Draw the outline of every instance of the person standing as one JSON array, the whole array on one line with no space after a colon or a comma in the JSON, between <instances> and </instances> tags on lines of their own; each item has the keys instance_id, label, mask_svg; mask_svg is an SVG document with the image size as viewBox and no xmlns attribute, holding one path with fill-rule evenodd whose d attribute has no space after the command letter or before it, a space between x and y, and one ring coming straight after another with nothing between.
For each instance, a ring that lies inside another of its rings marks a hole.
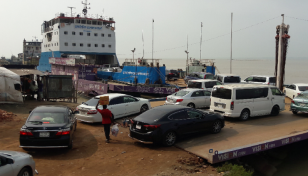
<instances>
[{"instance_id":1,"label":"person standing","mask_svg":"<svg viewBox=\"0 0 308 176\"><path fill-rule=\"evenodd\" d=\"M104 130L107 144L108 142L109 144L110 136L110 128L112 121L112 114L110 110L108 108L107 110L107 105L103 105L103 110L99 109L98 110L99 103L99 101L96 106L96 110L102 115L102 123L104 126Z\"/></svg>"}]
</instances>

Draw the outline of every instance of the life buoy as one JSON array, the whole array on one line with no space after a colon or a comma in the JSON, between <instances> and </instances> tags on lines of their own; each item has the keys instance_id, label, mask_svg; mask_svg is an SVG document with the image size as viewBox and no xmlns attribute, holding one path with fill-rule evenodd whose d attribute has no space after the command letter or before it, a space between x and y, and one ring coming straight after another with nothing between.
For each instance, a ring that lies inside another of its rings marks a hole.
<instances>
[{"instance_id":1,"label":"life buoy","mask_svg":"<svg viewBox=\"0 0 308 176\"><path fill-rule=\"evenodd\" d=\"M66 25L63 23L61 23L61 27L64 27Z\"/></svg>"},{"instance_id":2,"label":"life buoy","mask_svg":"<svg viewBox=\"0 0 308 176\"><path fill-rule=\"evenodd\" d=\"M116 29L113 27L111 27L111 30L114 31Z\"/></svg>"}]
</instances>

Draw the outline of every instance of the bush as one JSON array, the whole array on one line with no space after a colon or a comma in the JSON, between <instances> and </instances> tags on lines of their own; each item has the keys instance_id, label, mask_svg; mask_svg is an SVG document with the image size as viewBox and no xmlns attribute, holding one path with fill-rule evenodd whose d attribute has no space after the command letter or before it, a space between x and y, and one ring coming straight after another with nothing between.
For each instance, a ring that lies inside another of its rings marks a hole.
<instances>
[{"instance_id":1,"label":"bush","mask_svg":"<svg viewBox=\"0 0 308 176\"><path fill-rule=\"evenodd\" d=\"M222 165L222 166L217 168L217 171L220 172L228 172L224 175L227 176L251 176L253 175L253 171L247 171L243 166L235 165L237 164L232 165L232 164L227 162Z\"/></svg>"}]
</instances>

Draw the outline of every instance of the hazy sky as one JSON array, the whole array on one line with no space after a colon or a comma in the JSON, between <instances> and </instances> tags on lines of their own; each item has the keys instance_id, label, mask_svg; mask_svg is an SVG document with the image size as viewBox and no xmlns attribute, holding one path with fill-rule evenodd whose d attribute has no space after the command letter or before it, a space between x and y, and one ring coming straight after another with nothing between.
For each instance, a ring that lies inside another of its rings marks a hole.
<instances>
[{"instance_id":1,"label":"hazy sky","mask_svg":"<svg viewBox=\"0 0 308 176\"><path fill-rule=\"evenodd\" d=\"M230 36L231 12L233 12L233 31L245 28L260 22L264 22L252 27L233 33L233 58L245 59L246 58L273 58L275 54L275 26L281 23L281 13L285 14L285 23L290 25L290 30L289 35L291 36L288 53L288 58L301 57L308 57L308 36L306 32L308 28L308 12L307 14L308 1L304 0L296 0L292 1L282 0L195 0L89 0L91 9L89 10L89 14L102 14L104 10L106 16L114 17L116 24L116 38L117 46L116 51L119 58L131 58L132 54L131 49L136 48L135 57L142 57L142 30L144 31L145 47L145 58L152 58L152 19L154 19L154 58L186 58L186 39L188 34L189 44L196 44L189 46L189 56L195 58L199 58L200 42L200 23L203 22L203 33L202 58L207 59L230 58ZM70 12L69 6L77 7L72 11L80 14L83 7L80 0L55 0L51 1L43 0L13 0L2 2L2 9L0 12L1 26L0 33L0 56L10 57L12 54L16 55L22 52L22 45L23 39L32 40L34 35L40 39L42 38L40 28L43 21L53 19L56 13L63 12ZM305 20L299 20L289 17L296 17ZM225 34L229 34L221 37L215 38Z\"/></svg>"}]
</instances>

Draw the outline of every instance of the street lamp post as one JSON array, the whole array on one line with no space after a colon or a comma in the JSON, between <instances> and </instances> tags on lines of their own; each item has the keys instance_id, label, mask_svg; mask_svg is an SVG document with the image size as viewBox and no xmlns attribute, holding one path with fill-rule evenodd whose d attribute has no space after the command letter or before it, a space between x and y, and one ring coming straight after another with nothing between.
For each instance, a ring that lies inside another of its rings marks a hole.
<instances>
[{"instance_id":1,"label":"street lamp post","mask_svg":"<svg viewBox=\"0 0 308 176\"><path fill-rule=\"evenodd\" d=\"M134 56L135 48L132 50L131 50L133 53L133 62L135 62L135 79L134 80L137 85L136 77L137 67L137 62L134 61Z\"/></svg>"},{"instance_id":2,"label":"street lamp post","mask_svg":"<svg viewBox=\"0 0 308 176\"><path fill-rule=\"evenodd\" d=\"M189 71L188 64L188 55L189 53L186 49L185 52L187 55L186 69L186 75L188 75L188 69Z\"/></svg>"}]
</instances>

